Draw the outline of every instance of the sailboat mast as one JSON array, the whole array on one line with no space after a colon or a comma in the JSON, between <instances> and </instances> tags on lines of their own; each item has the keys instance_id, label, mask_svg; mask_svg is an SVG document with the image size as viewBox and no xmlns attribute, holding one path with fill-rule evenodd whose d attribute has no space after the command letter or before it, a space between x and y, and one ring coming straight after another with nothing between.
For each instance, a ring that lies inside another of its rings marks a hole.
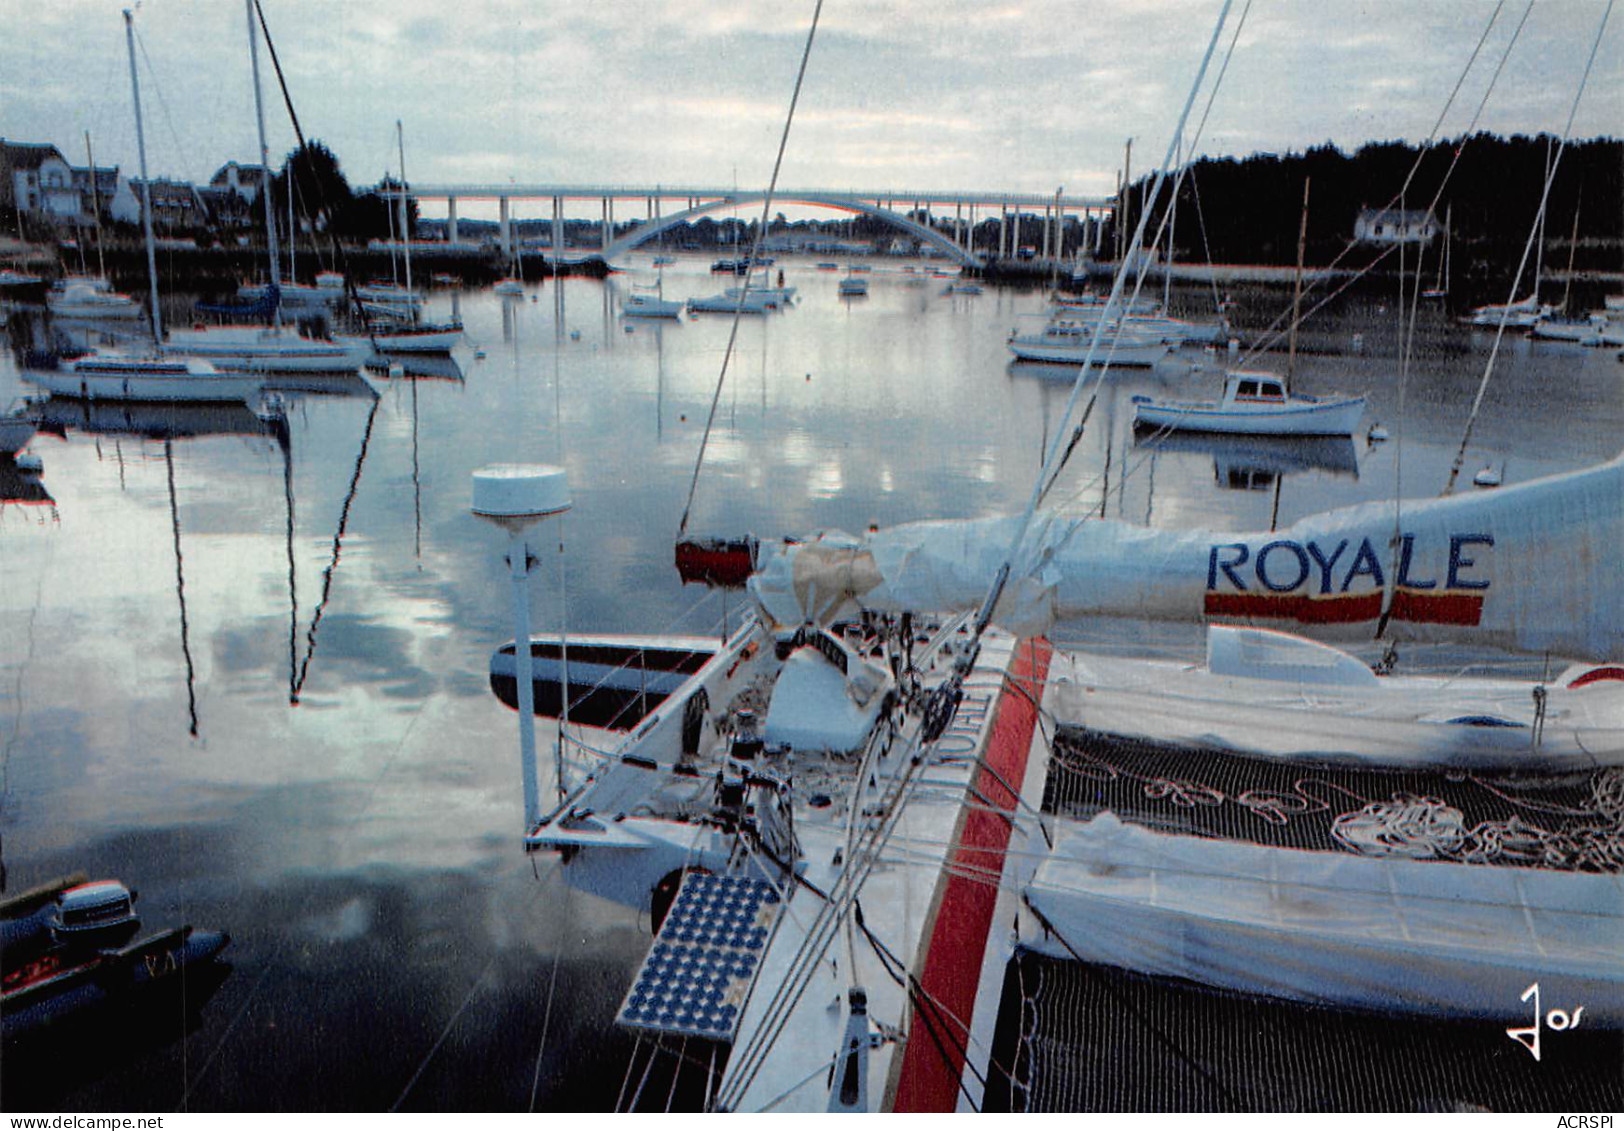
<instances>
[{"instance_id":1,"label":"sailboat mast","mask_svg":"<svg viewBox=\"0 0 1624 1131\"><path fill-rule=\"evenodd\" d=\"M93 206L93 216L97 237L98 268L100 277L106 279L106 274L100 213L99 188L97 173L94 161L90 134L86 130L85 135L90 182L92 190Z\"/></svg>"},{"instance_id":2,"label":"sailboat mast","mask_svg":"<svg viewBox=\"0 0 1624 1131\"><path fill-rule=\"evenodd\" d=\"M1568 311L1571 294L1571 287L1576 248L1582 196L1576 202L1575 212L1570 239L1569 257L1567 267L1562 308L1566 315Z\"/></svg>"},{"instance_id":3,"label":"sailboat mast","mask_svg":"<svg viewBox=\"0 0 1624 1131\"><path fill-rule=\"evenodd\" d=\"M1290 391L1294 367L1302 288L1302 279L1305 255L1306 236L1311 178L1305 176L1303 204L1300 224L1294 288L1292 318L1290 326L1287 369L1285 383L1286 391Z\"/></svg>"},{"instance_id":4,"label":"sailboat mast","mask_svg":"<svg viewBox=\"0 0 1624 1131\"><path fill-rule=\"evenodd\" d=\"M269 154L264 121L263 103L260 80L254 0L245 0L261 163L264 170L265 185L262 193L267 227L268 254L272 287L280 293L279 249L270 181ZM281 322L279 301L273 309L274 323L279 327ZM288 166L290 181L294 174L294 166L290 159Z\"/></svg>"},{"instance_id":5,"label":"sailboat mast","mask_svg":"<svg viewBox=\"0 0 1624 1131\"><path fill-rule=\"evenodd\" d=\"M406 289L408 293L407 301L409 308L411 303L412 278L410 256L410 235L408 221L409 217L406 192L406 173L404 161L403 130L401 121L397 118L397 143L399 156L401 180L399 202L400 224Z\"/></svg>"},{"instance_id":6,"label":"sailboat mast","mask_svg":"<svg viewBox=\"0 0 1624 1131\"><path fill-rule=\"evenodd\" d=\"M159 309L158 287L152 214L152 183L148 173L133 31L133 18L131 10L127 9L123 12L126 25L126 36L129 55L140 169L143 186L142 214L149 279L149 292L151 323L155 349L161 358L163 352L161 320Z\"/></svg>"},{"instance_id":7,"label":"sailboat mast","mask_svg":"<svg viewBox=\"0 0 1624 1131\"><path fill-rule=\"evenodd\" d=\"M290 287L296 283L296 231L294 189L294 177L290 175L288 183L289 247L289 255L288 278Z\"/></svg>"}]
</instances>

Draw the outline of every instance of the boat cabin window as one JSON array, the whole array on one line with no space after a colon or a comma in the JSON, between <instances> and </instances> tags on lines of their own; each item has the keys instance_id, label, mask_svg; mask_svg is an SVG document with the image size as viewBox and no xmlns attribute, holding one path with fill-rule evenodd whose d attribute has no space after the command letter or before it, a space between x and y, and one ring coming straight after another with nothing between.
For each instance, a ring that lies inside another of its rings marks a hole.
<instances>
[{"instance_id":1,"label":"boat cabin window","mask_svg":"<svg viewBox=\"0 0 1624 1131\"><path fill-rule=\"evenodd\" d=\"M1245 377L1235 379L1234 396L1239 399L1284 400L1283 389L1279 381L1271 378Z\"/></svg>"}]
</instances>

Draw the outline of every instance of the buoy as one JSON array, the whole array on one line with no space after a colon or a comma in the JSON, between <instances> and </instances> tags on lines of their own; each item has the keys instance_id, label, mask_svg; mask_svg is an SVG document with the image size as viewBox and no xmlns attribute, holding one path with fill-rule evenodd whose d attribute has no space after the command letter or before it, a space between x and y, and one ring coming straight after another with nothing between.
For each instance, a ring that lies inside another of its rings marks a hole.
<instances>
[{"instance_id":1,"label":"buoy","mask_svg":"<svg viewBox=\"0 0 1624 1131\"><path fill-rule=\"evenodd\" d=\"M477 360L483 360L486 356L486 352L482 349L476 349L473 356Z\"/></svg>"},{"instance_id":2,"label":"buoy","mask_svg":"<svg viewBox=\"0 0 1624 1131\"><path fill-rule=\"evenodd\" d=\"M580 330L572 330L569 335L570 339L577 342L580 338Z\"/></svg>"},{"instance_id":3,"label":"buoy","mask_svg":"<svg viewBox=\"0 0 1624 1131\"><path fill-rule=\"evenodd\" d=\"M1485 466L1474 475L1472 483L1481 488L1492 488L1499 487L1503 481L1504 463L1498 472L1491 466Z\"/></svg>"},{"instance_id":4,"label":"buoy","mask_svg":"<svg viewBox=\"0 0 1624 1131\"><path fill-rule=\"evenodd\" d=\"M679 421L686 422L686 414L679 414Z\"/></svg>"},{"instance_id":5,"label":"buoy","mask_svg":"<svg viewBox=\"0 0 1624 1131\"><path fill-rule=\"evenodd\" d=\"M812 378L810 372L805 374L805 380L809 383Z\"/></svg>"}]
</instances>

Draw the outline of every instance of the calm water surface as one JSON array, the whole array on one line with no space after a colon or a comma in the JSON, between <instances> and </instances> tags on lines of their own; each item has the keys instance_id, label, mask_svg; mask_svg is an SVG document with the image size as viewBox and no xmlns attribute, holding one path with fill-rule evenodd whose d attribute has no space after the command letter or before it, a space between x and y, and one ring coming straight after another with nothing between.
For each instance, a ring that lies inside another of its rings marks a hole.
<instances>
[{"instance_id":1,"label":"calm water surface","mask_svg":"<svg viewBox=\"0 0 1624 1131\"><path fill-rule=\"evenodd\" d=\"M0 1083L11 1110L612 1108L631 1047L610 1020L646 942L646 925L624 910L566 890L548 860L523 856L513 717L486 690L489 651L511 635L502 539L467 513L470 472L491 461L551 461L568 467L575 510L547 528L531 606L534 625L584 631L710 631L741 607L678 581L671 549L731 320L625 321L618 301L641 275L545 283L518 302L476 292L436 292L429 313L462 315L468 339L453 355L463 375L382 376L281 393L290 421L285 441L245 409L54 407L65 434L33 441L46 467L36 486L0 477L0 827L9 891L78 868L136 886L147 929L187 922L230 930L232 974L204 1006L8 1050ZM1042 309L1038 292L943 295L943 279L908 286L894 264L877 264L867 299L839 300L835 274L788 262L799 305L741 325L691 524L696 532L777 534L1018 509L1069 394L1069 368L1011 365L1003 342L1018 316ZM1404 442L1259 451L1186 442L1151 452L1132 445L1131 395L1215 395L1217 363L1197 351L1109 379L1058 494L1072 507L1169 527L1197 524L1254 529L1332 506L1391 496L1401 471L1406 495L1437 494L1454 454L1491 341L1428 312L1401 422L1394 311L1366 299L1333 313L1298 356L1298 389L1368 393L1371 414ZM1503 465L1508 483L1612 458L1624 433L1624 370L1609 352L1507 341L1464 470ZM713 294L725 284L694 259L665 270L666 297ZM8 353L0 357L0 402L26 390ZM1279 295L1242 298L1267 323ZM1157 629L1161 645L1194 638Z\"/></svg>"}]
</instances>

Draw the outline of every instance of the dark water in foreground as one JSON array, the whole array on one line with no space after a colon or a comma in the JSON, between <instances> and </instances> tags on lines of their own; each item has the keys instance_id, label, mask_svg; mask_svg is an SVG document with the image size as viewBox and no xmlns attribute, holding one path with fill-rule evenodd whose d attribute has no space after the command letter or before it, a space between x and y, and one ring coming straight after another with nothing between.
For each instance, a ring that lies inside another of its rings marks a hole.
<instances>
[{"instance_id":1,"label":"dark water in foreground","mask_svg":"<svg viewBox=\"0 0 1624 1131\"><path fill-rule=\"evenodd\" d=\"M488 653L511 634L500 536L468 515L469 472L491 461L558 461L569 467L575 510L546 530L565 544L537 569L532 623L581 631L707 631L721 624L722 603L676 578L670 549L730 326L724 317L633 325L617 315L623 277L547 283L508 305L487 293L436 294L431 312L461 311L469 339L454 355L464 376L386 377L282 394L290 415L285 445L243 410L63 411L63 435L36 438L49 503L5 477L0 485L0 680L0 828L10 891L72 869L119 877L138 890L147 929L188 922L230 930L232 972L214 996L5 1050L0 1099L9 1110L571 1109L613 1107L632 1046L609 1023L647 938L635 915L566 889L547 860L524 857L512 715L485 688ZM696 531L769 535L1019 508L1068 394L1068 369L1009 365L1003 342L1017 315L1042 309L1038 293L947 295L876 269L868 299L839 301L834 275L789 263L803 300L791 312L743 323L696 500ZM1217 372L1191 373L1203 355L1189 350L1157 368L1113 377L1056 497L1153 525L1267 526L1279 477L1279 521L1393 492L1398 445L1258 454L1186 445L1152 454L1131 446L1130 395L1216 392ZM1502 465L1508 482L1609 459L1624 436L1624 370L1610 353L1507 341L1465 468ZM1487 339L1432 316L1409 392L1402 465L1408 495L1440 489L1487 356ZM1299 388L1368 392L1374 418L1399 433L1392 313L1364 303L1338 312L1313 344L1342 350L1360 332L1366 351L1299 357ZM667 297L712 294L724 285L687 260L665 274ZM0 402L24 389L7 354L0 362ZM1186 643L1191 636L1157 629L1153 644Z\"/></svg>"}]
</instances>

